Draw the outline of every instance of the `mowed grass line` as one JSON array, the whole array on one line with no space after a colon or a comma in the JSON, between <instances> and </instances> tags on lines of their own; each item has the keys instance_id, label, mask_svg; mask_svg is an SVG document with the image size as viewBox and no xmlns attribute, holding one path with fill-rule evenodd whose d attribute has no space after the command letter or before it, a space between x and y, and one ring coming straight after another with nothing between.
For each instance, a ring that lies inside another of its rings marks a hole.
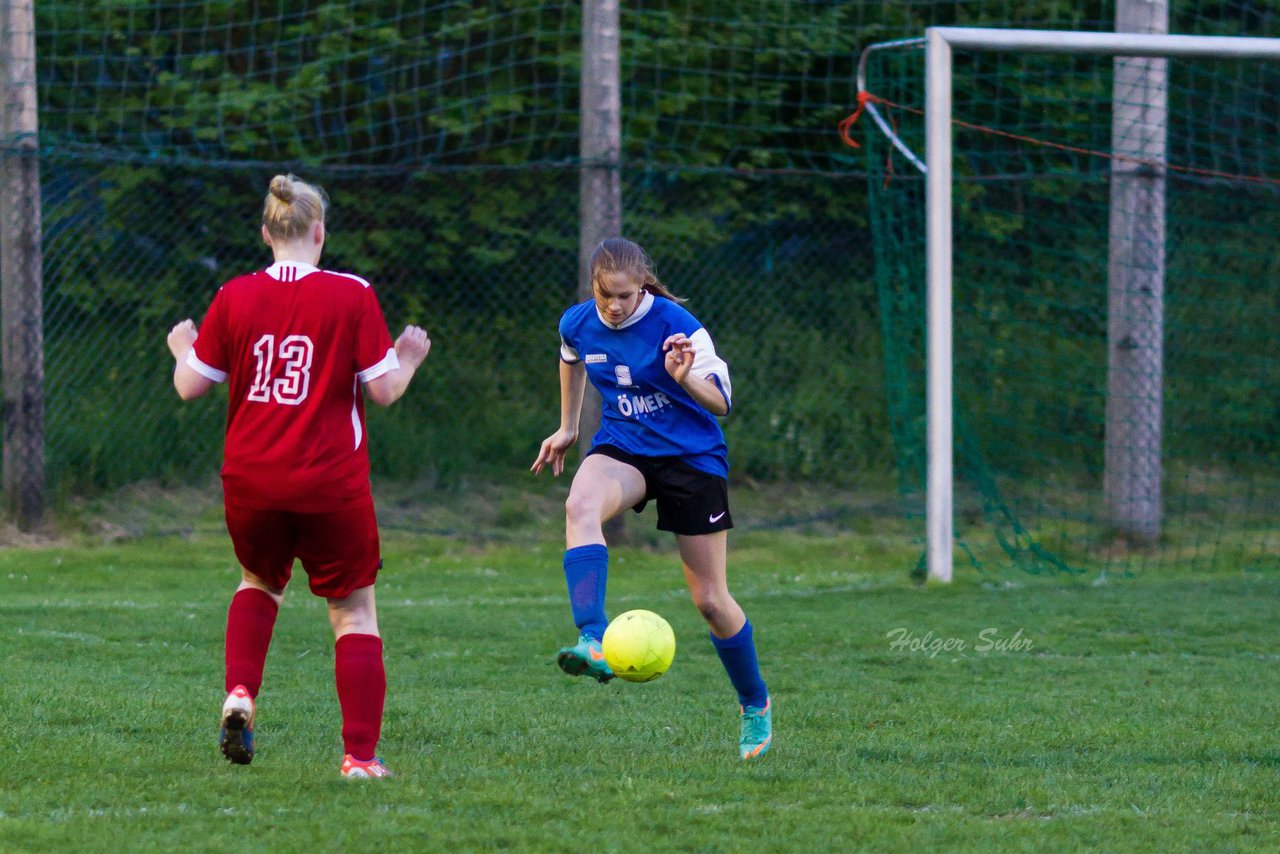
<instances>
[{"instance_id":1,"label":"mowed grass line","mask_svg":"<svg viewBox=\"0 0 1280 854\"><path fill-rule=\"evenodd\" d=\"M776 749L758 765L745 766L736 758L736 703L680 579L673 549L615 549L610 581L610 612L646 606L671 620L680 644L672 671L655 683L598 685L562 676L551 661L555 648L572 639L556 541L490 547L391 531L378 596L391 685L381 752L399 777L371 785L338 780L339 717L332 685L332 641L322 603L297 585L281 610L259 709L260 755L248 769L226 764L215 747L225 609L237 577L225 537L200 531L187 538L143 538L107 546L1 551L0 691L0 851L336 851L373 843L405 850L651 851L655 850L1260 851L1280 849L1280 739L1273 726L1280 703L1280 647L1275 626L1280 578L1271 573L1143 574L1130 579L1028 578L1012 585L965 574L950 588L915 589L905 577L915 548L876 537L760 532L733 535L732 583L755 625L764 669L776 702ZM1031 648L977 651L983 632ZM922 649L893 649L890 640L909 635ZM949 638L967 648L932 651Z\"/></svg>"}]
</instances>

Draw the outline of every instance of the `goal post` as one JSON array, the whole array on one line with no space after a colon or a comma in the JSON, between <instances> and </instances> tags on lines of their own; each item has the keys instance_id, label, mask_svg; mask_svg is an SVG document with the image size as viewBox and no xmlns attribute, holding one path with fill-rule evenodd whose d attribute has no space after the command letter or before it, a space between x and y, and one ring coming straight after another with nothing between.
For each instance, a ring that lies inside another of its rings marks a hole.
<instances>
[{"instance_id":1,"label":"goal post","mask_svg":"<svg viewBox=\"0 0 1280 854\"><path fill-rule=\"evenodd\" d=\"M927 444L926 512L928 577L945 582L951 581L954 531L952 277L952 59L953 51L999 51L1134 57L1280 60L1280 39L1128 33L1095 33L1064 31L937 27L926 30L925 41L926 251L927 307L926 333L927 385L926 400Z\"/></svg>"}]
</instances>

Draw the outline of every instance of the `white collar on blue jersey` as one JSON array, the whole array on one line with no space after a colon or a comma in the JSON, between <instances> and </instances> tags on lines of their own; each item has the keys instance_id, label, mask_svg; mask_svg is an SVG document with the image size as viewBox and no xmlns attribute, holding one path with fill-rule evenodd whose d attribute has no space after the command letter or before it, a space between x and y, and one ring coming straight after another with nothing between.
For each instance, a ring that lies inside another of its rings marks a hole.
<instances>
[{"instance_id":1,"label":"white collar on blue jersey","mask_svg":"<svg viewBox=\"0 0 1280 854\"><path fill-rule=\"evenodd\" d=\"M625 320L622 323L615 325L611 323L602 315L597 306L597 316L604 325L615 330L620 330L636 323L646 315L653 305L655 298L651 292L645 290L635 311Z\"/></svg>"},{"instance_id":2,"label":"white collar on blue jersey","mask_svg":"<svg viewBox=\"0 0 1280 854\"><path fill-rule=\"evenodd\" d=\"M317 267L303 262L291 261L283 261L274 263L264 271L273 278L279 281L291 282L318 271Z\"/></svg>"}]
</instances>

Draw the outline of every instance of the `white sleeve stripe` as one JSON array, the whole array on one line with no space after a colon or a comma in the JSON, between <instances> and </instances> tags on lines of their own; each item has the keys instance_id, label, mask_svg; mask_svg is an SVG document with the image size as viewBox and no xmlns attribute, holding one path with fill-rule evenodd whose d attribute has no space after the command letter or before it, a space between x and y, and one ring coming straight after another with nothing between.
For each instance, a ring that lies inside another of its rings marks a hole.
<instances>
[{"instance_id":1,"label":"white sleeve stripe","mask_svg":"<svg viewBox=\"0 0 1280 854\"><path fill-rule=\"evenodd\" d=\"M705 328L700 328L688 337L694 346L695 356L692 371L695 375L708 379L715 378L728 406L732 406L732 389L728 366L716 353L714 343Z\"/></svg>"},{"instance_id":2,"label":"white sleeve stripe","mask_svg":"<svg viewBox=\"0 0 1280 854\"><path fill-rule=\"evenodd\" d=\"M565 362L571 364L577 363L580 359L578 352L562 340L560 351L560 358Z\"/></svg>"},{"instance_id":3,"label":"white sleeve stripe","mask_svg":"<svg viewBox=\"0 0 1280 854\"><path fill-rule=\"evenodd\" d=\"M357 275L353 274L326 270L325 272L353 280L361 284L365 288L369 288L370 284L367 280Z\"/></svg>"},{"instance_id":4,"label":"white sleeve stripe","mask_svg":"<svg viewBox=\"0 0 1280 854\"><path fill-rule=\"evenodd\" d=\"M725 399L726 407L730 410L732 409L732 405L729 394L726 389L719 376L715 374L711 374L705 378L712 381Z\"/></svg>"},{"instance_id":5,"label":"white sleeve stripe","mask_svg":"<svg viewBox=\"0 0 1280 854\"><path fill-rule=\"evenodd\" d=\"M225 382L228 377L228 373L217 369L202 362L196 354L194 348L187 352L186 364L202 376L214 382L219 383Z\"/></svg>"},{"instance_id":6,"label":"white sleeve stripe","mask_svg":"<svg viewBox=\"0 0 1280 854\"><path fill-rule=\"evenodd\" d=\"M357 406L354 395L356 382L353 382L353 402L351 412L351 418L353 427L354 439L354 445L353 450L358 450L363 438L363 430Z\"/></svg>"},{"instance_id":7,"label":"white sleeve stripe","mask_svg":"<svg viewBox=\"0 0 1280 854\"><path fill-rule=\"evenodd\" d=\"M401 366L394 348L389 348L385 356L376 364L355 374L360 383L367 383Z\"/></svg>"}]
</instances>

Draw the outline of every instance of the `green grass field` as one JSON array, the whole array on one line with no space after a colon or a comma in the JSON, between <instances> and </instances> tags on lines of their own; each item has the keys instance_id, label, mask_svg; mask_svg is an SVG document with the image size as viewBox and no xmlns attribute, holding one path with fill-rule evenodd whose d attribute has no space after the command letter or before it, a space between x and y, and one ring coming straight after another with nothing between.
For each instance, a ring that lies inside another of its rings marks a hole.
<instances>
[{"instance_id":1,"label":"green grass field","mask_svg":"<svg viewBox=\"0 0 1280 854\"><path fill-rule=\"evenodd\" d=\"M68 532L52 544L1 549L0 851L337 851L376 846L405 851L1267 851L1280 850L1280 607L1280 576L1273 572L1143 572L1133 576L985 577L963 570L953 586L917 588L907 578L917 550L904 523L869 512L846 526L794 524L752 528L747 507L731 540L731 586L753 620L775 707L775 748L757 765L736 759L736 702L683 586L671 543L652 532L652 510L631 525L633 545L612 551L610 611L647 607L669 618L680 644L672 671L655 683L600 685L563 676L552 663L554 649L573 638L561 576L556 484L538 499L453 496L435 507L410 492L383 500L385 568L378 592L390 686L381 753L398 777L388 781L341 781L338 707L332 685L332 641L322 603L297 585L282 609L259 703L259 754L249 768L227 764L215 747L225 610L238 576L215 504L204 493L123 495L64 514ZM984 637L1018 641L1012 649L981 649Z\"/></svg>"}]
</instances>

